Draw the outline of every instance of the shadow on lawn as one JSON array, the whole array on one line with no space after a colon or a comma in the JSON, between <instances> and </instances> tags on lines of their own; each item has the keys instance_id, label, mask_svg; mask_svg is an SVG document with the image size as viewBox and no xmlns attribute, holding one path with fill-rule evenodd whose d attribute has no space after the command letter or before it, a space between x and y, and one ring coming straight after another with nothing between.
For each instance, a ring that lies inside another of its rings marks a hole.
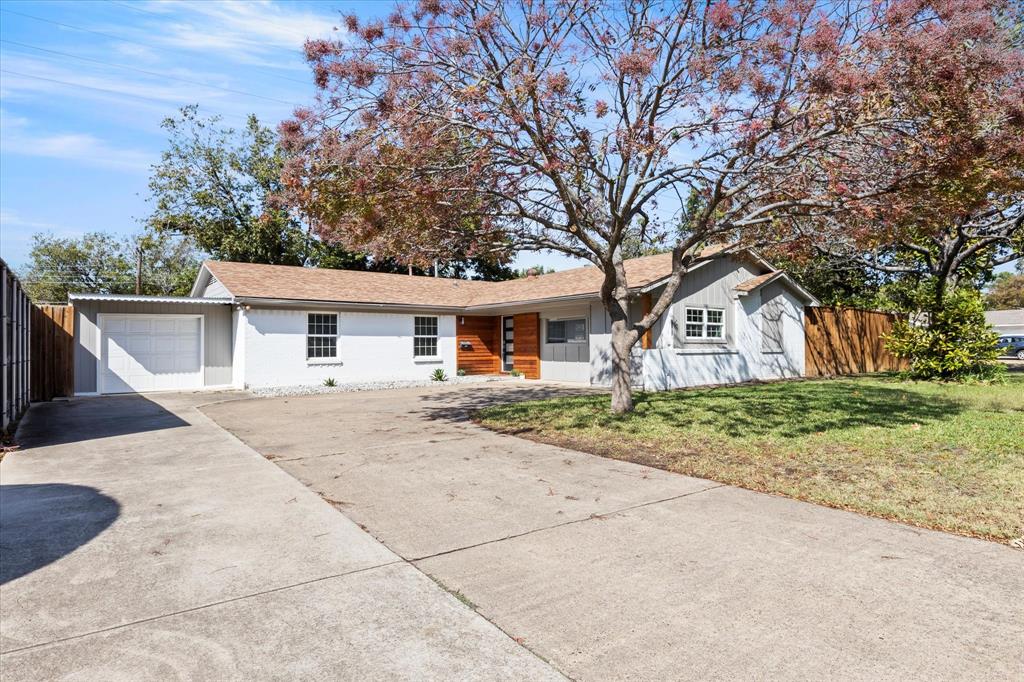
<instances>
[{"instance_id":1,"label":"shadow on lawn","mask_svg":"<svg viewBox=\"0 0 1024 682\"><path fill-rule=\"evenodd\" d=\"M603 427L624 433L673 429L695 429L741 438L770 436L797 437L820 432L870 426L889 428L944 419L964 411L964 406L956 401L933 395L925 395L899 387L839 380L827 381L785 382L759 385L729 386L658 393L637 393L635 413L620 418L608 413L608 395L571 398L557 402L561 410L552 405L523 404L501 406L499 420L528 427L545 424L552 418L558 419L556 428L561 431L584 428Z\"/></svg>"}]
</instances>

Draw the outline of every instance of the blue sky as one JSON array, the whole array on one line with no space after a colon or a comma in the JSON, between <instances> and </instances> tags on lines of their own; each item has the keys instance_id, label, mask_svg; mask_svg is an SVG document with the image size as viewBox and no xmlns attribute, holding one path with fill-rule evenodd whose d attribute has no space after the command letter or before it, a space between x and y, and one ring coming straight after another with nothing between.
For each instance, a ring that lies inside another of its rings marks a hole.
<instances>
[{"instance_id":1,"label":"blue sky","mask_svg":"<svg viewBox=\"0 0 1024 682\"><path fill-rule=\"evenodd\" d=\"M41 1L1 0L0 13L0 257L18 269L26 263L32 234L40 232L72 237L96 230L128 235L140 230L139 220L148 215L147 186L150 165L157 161L166 139L159 123L186 104L198 104L205 113L222 115L226 123L241 125L249 112L272 126L289 115L294 106L309 103L314 91L300 50L305 37L332 35L343 11L366 16L389 12L391 2L313 1L63 0ZM541 264L561 269L579 264L561 255L521 253L515 264L519 267Z\"/></svg>"},{"instance_id":2,"label":"blue sky","mask_svg":"<svg viewBox=\"0 0 1024 682\"><path fill-rule=\"evenodd\" d=\"M225 123L240 126L249 112L272 126L289 115L294 106L309 103L314 90L300 50L305 37L332 35L343 11L366 16L389 11L388 2L248 2L113 0L31 1L3 0L0 9L0 256L17 269L26 263L32 234L42 231L61 236L76 236L95 229L127 235L140 230L139 220L148 214L147 185L150 165L157 161L166 139L159 123L186 104L199 104L203 112L223 115ZM576 264L563 256L525 253L516 261L519 266L543 264L560 269Z\"/></svg>"}]
</instances>

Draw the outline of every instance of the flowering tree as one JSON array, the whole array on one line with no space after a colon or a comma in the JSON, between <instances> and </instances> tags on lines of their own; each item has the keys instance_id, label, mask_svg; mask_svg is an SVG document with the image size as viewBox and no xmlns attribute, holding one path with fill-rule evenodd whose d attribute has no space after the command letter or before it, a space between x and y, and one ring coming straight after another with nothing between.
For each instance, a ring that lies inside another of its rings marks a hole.
<instances>
[{"instance_id":1,"label":"flowering tree","mask_svg":"<svg viewBox=\"0 0 1024 682\"><path fill-rule=\"evenodd\" d=\"M322 233L380 254L424 257L456 247L492 254L513 249L547 249L589 260L605 274L600 297L612 323L612 410L631 411L629 355L638 338L666 311L686 272L711 242L738 248L776 234L790 215L828 215L869 210L876 200L926 171L908 137L913 131L894 94L921 92L926 85L912 67L918 46L980 53L997 31L991 17L999 0L889 0L819 4L811 0L755 0L599 2L595 0L424 0L411 12L399 5L387 20L364 23L347 16L344 40L310 40L305 47L320 92L314 107L299 110L280 129L292 158L285 170L285 185ZM631 324L627 312L631 293L623 264L623 244L659 244L672 249L672 273L649 313ZM902 162L890 166L885 160L898 154Z\"/></svg>"},{"instance_id":2,"label":"flowering tree","mask_svg":"<svg viewBox=\"0 0 1024 682\"><path fill-rule=\"evenodd\" d=\"M965 14L956 21L982 23L984 41L964 42L951 49L932 40L915 41L913 59L906 65L923 87L906 91L894 90L890 106L899 110L910 134L904 136L899 153L891 154L886 163L914 177L895 190L877 199L869 211L841 216L826 215L797 222L806 238L802 244L831 258L841 258L890 276L912 275L927 281L929 295L924 303L930 313L942 310L947 292L963 281L974 283L990 277L994 267L1024 256L1024 51L1024 16ZM1015 25L1016 30L1000 31L999 24Z\"/></svg>"}]
</instances>

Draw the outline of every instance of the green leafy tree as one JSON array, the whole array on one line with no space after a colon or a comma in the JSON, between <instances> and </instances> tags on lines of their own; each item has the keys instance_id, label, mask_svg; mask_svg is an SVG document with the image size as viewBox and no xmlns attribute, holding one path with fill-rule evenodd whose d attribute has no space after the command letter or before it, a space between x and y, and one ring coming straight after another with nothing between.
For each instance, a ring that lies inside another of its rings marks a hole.
<instances>
[{"instance_id":1,"label":"green leafy tree","mask_svg":"<svg viewBox=\"0 0 1024 682\"><path fill-rule=\"evenodd\" d=\"M995 346L998 336L985 321L983 304L979 292L964 287L946 293L942 308L931 312L926 324L917 324L907 321L899 320L886 340L887 346L896 356L906 358L911 362L906 374L909 378L960 381L1001 379L1005 373L1005 367L996 360L999 353ZM927 296L934 297L934 292L926 292Z\"/></svg>"},{"instance_id":2,"label":"green leafy tree","mask_svg":"<svg viewBox=\"0 0 1024 682\"><path fill-rule=\"evenodd\" d=\"M168 146L153 171L149 185L154 206L147 223L157 231L189 235L201 250L220 260L287 265L317 265L323 262L329 267L362 268L366 257L351 254L312 237L298 219L277 199L282 189L280 179L284 161L275 132L261 124L255 115L249 115L245 128L237 130L222 125L219 117L201 117L196 105L183 107L179 116L166 119L162 125L169 135Z\"/></svg>"},{"instance_id":3,"label":"green leafy tree","mask_svg":"<svg viewBox=\"0 0 1024 682\"><path fill-rule=\"evenodd\" d=\"M142 264L141 293L149 295L187 295L199 265L198 255L191 241L151 232L125 239L105 232L92 232L77 238L63 238L44 233L34 234L29 264L22 274L22 281L34 302L65 303L70 293L116 293L127 294L135 292L137 259L141 248Z\"/></svg>"},{"instance_id":4,"label":"green leafy tree","mask_svg":"<svg viewBox=\"0 0 1024 682\"><path fill-rule=\"evenodd\" d=\"M126 256L123 243L112 235L100 232L91 232L79 238L63 238L44 233L38 233L33 236L28 265L20 277L29 295L35 303L65 303L70 292L128 293L134 290L134 278L132 262Z\"/></svg>"},{"instance_id":5,"label":"green leafy tree","mask_svg":"<svg viewBox=\"0 0 1024 682\"><path fill-rule=\"evenodd\" d=\"M165 119L163 126L169 137L168 146L154 170L149 184L154 208L147 223L160 233L175 233L190 236L200 249L219 260L400 273L409 273L409 264L398 258L373 259L316 236L283 201L281 175L287 159L279 145L277 133L259 122L255 115L250 115L243 130L223 126L218 117L202 117L195 105L184 107L177 117ZM514 277L506 258L475 257L457 253L437 266L441 276L494 281ZM359 194L336 196L332 200L340 202L360 202ZM431 267L415 267L412 274L433 275Z\"/></svg>"},{"instance_id":6,"label":"green leafy tree","mask_svg":"<svg viewBox=\"0 0 1024 682\"><path fill-rule=\"evenodd\" d=\"M161 234L151 230L129 241L128 248L134 247L136 259L141 255L142 263L141 293L147 295L188 296L195 281L201 261L200 255L191 239L177 235Z\"/></svg>"},{"instance_id":7,"label":"green leafy tree","mask_svg":"<svg viewBox=\"0 0 1024 682\"><path fill-rule=\"evenodd\" d=\"M519 269L515 271L515 278L522 279L531 276L538 276L555 272L554 268L550 268L543 265L536 265L530 267Z\"/></svg>"},{"instance_id":8,"label":"green leafy tree","mask_svg":"<svg viewBox=\"0 0 1024 682\"><path fill-rule=\"evenodd\" d=\"M1004 272L997 275L985 298L986 307L991 310L998 310L1024 308L1024 273L1013 274Z\"/></svg>"}]
</instances>

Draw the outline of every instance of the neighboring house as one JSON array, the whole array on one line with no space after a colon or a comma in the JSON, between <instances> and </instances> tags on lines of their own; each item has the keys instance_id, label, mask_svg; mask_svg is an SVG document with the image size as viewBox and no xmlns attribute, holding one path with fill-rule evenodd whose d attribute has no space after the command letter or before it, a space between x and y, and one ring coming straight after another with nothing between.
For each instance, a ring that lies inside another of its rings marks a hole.
<instances>
[{"instance_id":1,"label":"neighboring house","mask_svg":"<svg viewBox=\"0 0 1024 682\"><path fill-rule=\"evenodd\" d=\"M985 314L986 322L993 327L995 331L1001 335L1015 335L1024 336L1024 309L1012 309L1006 310L987 311Z\"/></svg>"},{"instance_id":2,"label":"neighboring house","mask_svg":"<svg viewBox=\"0 0 1024 682\"><path fill-rule=\"evenodd\" d=\"M79 294L70 296L76 310L76 393L83 394L231 387L237 388L320 384L329 377L341 382L384 380L424 380L437 367L448 373L486 374L517 371L528 377L604 386L610 383L610 323L598 297L603 275L593 266L502 282L484 282L366 272L206 261L188 298ZM635 348L633 382L649 390L800 376L804 369L803 306L817 301L789 277L752 253L719 254L692 267L666 314ZM628 260L625 265L632 292L630 316L637 320L658 296L671 270L671 256L666 254Z\"/></svg>"}]
</instances>

